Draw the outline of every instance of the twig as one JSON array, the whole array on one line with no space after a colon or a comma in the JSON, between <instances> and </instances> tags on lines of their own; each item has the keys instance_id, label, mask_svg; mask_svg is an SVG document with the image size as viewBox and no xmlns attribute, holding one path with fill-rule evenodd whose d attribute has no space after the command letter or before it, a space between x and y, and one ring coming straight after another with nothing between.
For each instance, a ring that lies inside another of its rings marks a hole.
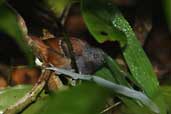
<instances>
[{"instance_id":1,"label":"twig","mask_svg":"<svg viewBox=\"0 0 171 114\"><path fill-rule=\"evenodd\" d=\"M65 30L65 29L62 25L61 23L61 27L63 30L62 31L64 36L64 40L66 44L69 51L68 50L69 54L69 55L71 59L71 64L73 68L74 68L76 72L79 72L78 67L76 62L75 55L73 49L73 47L67 33Z\"/></svg>"},{"instance_id":2,"label":"twig","mask_svg":"<svg viewBox=\"0 0 171 114\"><path fill-rule=\"evenodd\" d=\"M76 62L75 55L73 51L73 47L71 43L67 34L65 33L67 32L62 33L64 34L64 39L68 47L69 52L71 60L72 60L71 63L72 67L74 68L76 72L79 72L78 69Z\"/></svg>"},{"instance_id":3,"label":"twig","mask_svg":"<svg viewBox=\"0 0 171 114\"><path fill-rule=\"evenodd\" d=\"M49 78L51 75L52 71L48 70L43 70L41 75L38 81L28 93L22 98L14 104L10 106L6 109L5 109L3 114L15 114L20 112L33 102L36 101L37 98L40 93L41 93L49 79ZM38 56L43 62L43 63L47 64L46 61L47 63L46 55L43 54L45 53L41 53L42 49L41 51L41 46L40 46L30 38L27 34L27 28L24 21L21 16L19 16L16 11L17 16L18 15L18 19L20 27L24 34L23 37L25 41L32 50L33 50L34 54Z\"/></svg>"},{"instance_id":4,"label":"twig","mask_svg":"<svg viewBox=\"0 0 171 114\"><path fill-rule=\"evenodd\" d=\"M44 70L42 74L40 79L39 80L34 86L31 90L30 92L29 92L21 99L16 103L13 105L12 105L5 110L3 114L15 114L20 112L37 99L39 94L40 94L45 86L45 85L51 74L51 71L47 70Z\"/></svg>"},{"instance_id":5,"label":"twig","mask_svg":"<svg viewBox=\"0 0 171 114\"><path fill-rule=\"evenodd\" d=\"M99 113L101 113L102 114L107 112L117 106L121 104L121 102L118 102L108 107Z\"/></svg>"},{"instance_id":6,"label":"twig","mask_svg":"<svg viewBox=\"0 0 171 114\"><path fill-rule=\"evenodd\" d=\"M66 20L68 16L70 9L72 5L72 3L69 3L68 6L67 5L61 17L61 24L64 26Z\"/></svg>"}]
</instances>

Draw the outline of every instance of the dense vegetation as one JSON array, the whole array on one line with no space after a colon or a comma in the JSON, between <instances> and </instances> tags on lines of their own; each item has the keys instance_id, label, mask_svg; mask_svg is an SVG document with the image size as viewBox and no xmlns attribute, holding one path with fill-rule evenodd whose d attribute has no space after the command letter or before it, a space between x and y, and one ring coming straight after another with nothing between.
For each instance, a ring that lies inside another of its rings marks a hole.
<instances>
[{"instance_id":1,"label":"dense vegetation","mask_svg":"<svg viewBox=\"0 0 171 114\"><path fill-rule=\"evenodd\" d=\"M171 114L171 89L170 85L171 63L170 59L171 47L170 45L171 41L170 37L171 25L171 0L158 1L148 0L141 1L135 0L24 0L0 0L0 89L0 111L4 114L15 114L19 113L24 114L57 114L112 114Z\"/></svg>"}]
</instances>

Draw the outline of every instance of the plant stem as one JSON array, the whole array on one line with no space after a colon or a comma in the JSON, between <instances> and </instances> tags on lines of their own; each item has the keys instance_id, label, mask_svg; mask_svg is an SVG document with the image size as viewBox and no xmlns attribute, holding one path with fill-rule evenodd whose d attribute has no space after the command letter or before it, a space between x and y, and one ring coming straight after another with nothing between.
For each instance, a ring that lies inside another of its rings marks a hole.
<instances>
[{"instance_id":1,"label":"plant stem","mask_svg":"<svg viewBox=\"0 0 171 114\"><path fill-rule=\"evenodd\" d=\"M101 113L102 114L107 112L117 106L121 104L121 102L118 102L108 107L99 113Z\"/></svg>"},{"instance_id":2,"label":"plant stem","mask_svg":"<svg viewBox=\"0 0 171 114\"><path fill-rule=\"evenodd\" d=\"M75 72L79 72L78 67L76 62L75 55L73 51L73 47L69 38L66 32L65 31L64 29L63 33L64 37L64 40L67 45L69 51L69 55L71 59L71 64L73 69L74 67L75 71Z\"/></svg>"},{"instance_id":3,"label":"plant stem","mask_svg":"<svg viewBox=\"0 0 171 114\"><path fill-rule=\"evenodd\" d=\"M51 71L47 70L44 70L42 74L40 79L39 80L34 86L31 90L30 92L29 92L22 98L16 103L10 106L5 110L3 114L16 114L20 112L33 102L36 101L40 93L41 93L45 86L47 81L49 78L51 74Z\"/></svg>"}]
</instances>

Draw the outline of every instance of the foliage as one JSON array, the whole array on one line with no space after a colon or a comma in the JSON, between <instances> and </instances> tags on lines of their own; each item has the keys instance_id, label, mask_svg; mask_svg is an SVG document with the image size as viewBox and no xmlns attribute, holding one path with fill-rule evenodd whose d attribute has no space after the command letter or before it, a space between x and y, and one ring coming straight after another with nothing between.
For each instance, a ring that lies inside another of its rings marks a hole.
<instances>
[{"instance_id":1,"label":"foliage","mask_svg":"<svg viewBox=\"0 0 171 114\"><path fill-rule=\"evenodd\" d=\"M171 113L171 107L170 109L171 105L171 98L170 100L171 96L171 86L162 86L161 88L163 96L164 96L165 101L167 105L167 107L169 114Z\"/></svg>"},{"instance_id":2,"label":"foliage","mask_svg":"<svg viewBox=\"0 0 171 114\"><path fill-rule=\"evenodd\" d=\"M58 2L55 1L57 0L44 0L43 3L44 1L44 5L48 5L48 7L52 10L53 10L57 17L60 17L65 9L71 2L71 0L58 0Z\"/></svg>"},{"instance_id":3,"label":"foliage","mask_svg":"<svg viewBox=\"0 0 171 114\"><path fill-rule=\"evenodd\" d=\"M86 24L91 33L97 41L101 43L107 40L112 41L119 41L122 47L126 44L127 39L125 37L123 32L114 27L113 27L112 23L114 18L115 18L115 12L117 12L117 9L115 7L111 7L111 5L109 4L107 4L107 2L103 0L96 0L93 2L89 0L82 0L82 13ZM98 5L94 5L97 3L98 3Z\"/></svg>"},{"instance_id":4,"label":"foliage","mask_svg":"<svg viewBox=\"0 0 171 114\"><path fill-rule=\"evenodd\" d=\"M171 90L170 87L160 87L159 83L153 70L150 62L148 58L136 37L131 27L118 8L109 0L77 0L77 2L81 2L81 11L86 25L89 31L94 38L98 43L102 43L108 41L116 41L120 44L120 48L125 61L128 66L130 72L124 72L115 60L106 54L104 54L104 65L101 69L97 70L94 75L84 75L71 72L63 69L59 69L54 67L50 68L46 68L56 71L58 75L64 74L75 80L84 80L79 86L79 84L75 87L70 87L66 90L60 91L42 96L40 96L37 101L29 106L24 110L23 110L22 114L39 114L37 113L45 114L49 113L50 114L56 113L65 114L99 114L104 108L108 98L118 98L122 101L122 105L118 109L119 113L126 114L152 114L159 113L159 109L161 114L166 114L167 112L171 113L170 106L171 108L170 94ZM23 39L24 36L18 24L17 17L19 14L12 8L6 3L2 0L0 0L0 30L5 33L14 38L25 54L30 64L34 63L33 58L33 54L25 43ZM30 90L31 86L18 86L8 88L0 91L0 108L1 112L6 108L18 101L22 97ZM61 18L66 9L70 6L73 1L71 0L43 0L43 6L52 10L57 18ZM170 23L170 2L166 0L165 7L166 14L168 19L168 23ZM138 90L135 90L135 86L138 88Z\"/></svg>"},{"instance_id":5,"label":"foliage","mask_svg":"<svg viewBox=\"0 0 171 114\"><path fill-rule=\"evenodd\" d=\"M110 1L108 2L99 1L83 0L87 6L84 6L84 3L83 6L83 14L85 13L87 9L84 9L84 8L89 7L89 4L97 4L93 6L98 6L101 8L102 15L101 13L102 16L104 11L108 12L108 15L114 15L114 18L112 18L111 26L113 26L113 29L115 29L122 32L125 36L125 39L127 39L127 43L125 47L122 49L123 55L127 64L132 75L131 75L134 80L142 90L144 90L147 95L154 100L160 108L162 114L165 114L166 112L165 105L161 95L160 95L158 83L157 79L152 68L152 66L143 50L135 35L132 29L128 23L117 9L112 12L107 11L105 7L103 10L104 4L109 7L116 7L112 5L107 5L110 4ZM87 20L86 15L86 13L84 17L87 24L88 23L95 23L94 21L92 22L90 21L93 20L93 16L91 19ZM91 15L92 15L96 14L92 11L95 10L95 7L94 8L94 9L89 8ZM105 37L103 37L103 41L109 40ZM92 32L95 32L91 30L93 29L88 29ZM94 37L97 39L97 36ZM96 28L96 26L93 27ZM104 27L103 27L104 29L106 28ZM98 22L97 25L99 24Z\"/></svg>"},{"instance_id":6,"label":"foliage","mask_svg":"<svg viewBox=\"0 0 171 114\"><path fill-rule=\"evenodd\" d=\"M51 95L45 98L41 98L43 99L39 101L34 104L25 111L24 110L23 114L28 114L33 113L31 114L36 114L40 112L43 114L54 114L54 112L57 112L61 114L90 114L88 113L98 114L102 110L107 98L109 97L109 95L107 91L100 87L94 84L86 83L76 87L75 87L69 90L66 90L51 94Z\"/></svg>"}]
</instances>

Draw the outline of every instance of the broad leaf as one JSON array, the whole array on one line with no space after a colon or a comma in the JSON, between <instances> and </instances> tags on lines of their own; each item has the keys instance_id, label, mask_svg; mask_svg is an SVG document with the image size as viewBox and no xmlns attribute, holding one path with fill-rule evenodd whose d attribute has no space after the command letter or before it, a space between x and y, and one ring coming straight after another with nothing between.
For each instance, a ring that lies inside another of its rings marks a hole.
<instances>
[{"instance_id":1,"label":"broad leaf","mask_svg":"<svg viewBox=\"0 0 171 114\"><path fill-rule=\"evenodd\" d=\"M87 84L83 84L77 87L71 88L71 89L55 93L38 101L30 106L29 108L25 110L22 114L40 114L38 113L45 114L53 114L57 113L62 114L99 114L103 108L104 105L106 101L106 97L107 99L108 97L107 91L100 87L94 84L86 83Z\"/></svg>"},{"instance_id":2,"label":"broad leaf","mask_svg":"<svg viewBox=\"0 0 171 114\"><path fill-rule=\"evenodd\" d=\"M31 86L27 85L17 85L19 86L12 87L6 88L8 89L0 90L0 111L2 111L9 106L13 104L25 95L31 88Z\"/></svg>"},{"instance_id":3,"label":"broad leaf","mask_svg":"<svg viewBox=\"0 0 171 114\"><path fill-rule=\"evenodd\" d=\"M113 19L115 18L115 14L117 11L118 10L114 7L111 7L111 5L108 1L110 0L105 1L107 0L82 0L82 14L86 24L88 28L91 33L95 38L98 42L111 41L119 41L119 42L123 47L126 43L126 39L125 36L123 32L115 28L112 24Z\"/></svg>"},{"instance_id":4,"label":"broad leaf","mask_svg":"<svg viewBox=\"0 0 171 114\"><path fill-rule=\"evenodd\" d=\"M1 4L0 7L0 31L4 32L9 35L18 43L21 48L21 49L25 54L27 58L30 65L32 65L34 61L33 60L33 55L30 49L26 44L23 39L23 36L18 23L17 21L17 17L14 11L5 4Z\"/></svg>"}]
</instances>

